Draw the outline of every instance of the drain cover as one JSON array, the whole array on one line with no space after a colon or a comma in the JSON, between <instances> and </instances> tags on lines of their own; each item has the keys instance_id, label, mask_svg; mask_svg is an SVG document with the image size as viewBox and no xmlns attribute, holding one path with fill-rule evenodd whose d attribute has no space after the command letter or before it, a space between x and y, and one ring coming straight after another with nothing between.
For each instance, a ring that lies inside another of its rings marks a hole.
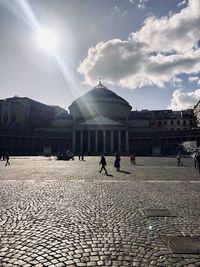
<instances>
[{"instance_id":1,"label":"drain cover","mask_svg":"<svg viewBox=\"0 0 200 267\"><path fill-rule=\"evenodd\" d=\"M189 236L162 236L163 241L165 242L171 251L172 253L183 254L200 254L200 236L193 237Z\"/></svg>"},{"instance_id":2,"label":"drain cover","mask_svg":"<svg viewBox=\"0 0 200 267\"><path fill-rule=\"evenodd\" d=\"M146 209L144 212L146 216L151 217L175 217L175 215L171 213L168 209Z\"/></svg>"}]
</instances>

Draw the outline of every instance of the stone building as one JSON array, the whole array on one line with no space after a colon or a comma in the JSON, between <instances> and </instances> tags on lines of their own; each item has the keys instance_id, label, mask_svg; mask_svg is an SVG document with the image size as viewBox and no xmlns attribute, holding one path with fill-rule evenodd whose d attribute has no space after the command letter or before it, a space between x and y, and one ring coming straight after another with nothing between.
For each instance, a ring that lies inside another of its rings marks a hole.
<instances>
[{"instance_id":1,"label":"stone building","mask_svg":"<svg viewBox=\"0 0 200 267\"><path fill-rule=\"evenodd\" d=\"M0 116L1 128L11 130L22 130L31 131L37 128L42 127L48 127L51 123L52 120L55 115L56 108L38 102L26 97L19 97L15 96L15 97L5 99L0 101L1 111Z\"/></svg>"},{"instance_id":2,"label":"stone building","mask_svg":"<svg viewBox=\"0 0 200 267\"><path fill-rule=\"evenodd\" d=\"M117 151L121 153L129 153L129 128L128 121L131 110L131 107L128 102L108 89L100 83L95 88L73 102L69 108L70 114L73 118L73 151L78 152L83 152L89 154L98 154L100 153L111 154Z\"/></svg>"},{"instance_id":3,"label":"stone building","mask_svg":"<svg viewBox=\"0 0 200 267\"><path fill-rule=\"evenodd\" d=\"M200 127L200 101L197 101L199 102L195 105L194 110L194 114L196 121L197 127Z\"/></svg>"},{"instance_id":4,"label":"stone building","mask_svg":"<svg viewBox=\"0 0 200 267\"><path fill-rule=\"evenodd\" d=\"M33 155L42 154L45 146L51 147L54 154L69 149L76 154L83 152L88 155L99 155L103 153L106 155L112 155L117 152L123 155L127 155L130 151L134 151L137 155L168 154L175 154L180 147L180 144L185 141L197 141L198 146L200 143L200 129L196 126L196 122L193 109L179 111L165 110L152 110L132 111L132 108L128 102L107 88L100 82L96 87L74 101L69 107L69 113L65 110L57 106L49 106L30 99L17 97L0 100L0 150L8 151L12 154Z\"/></svg>"}]
</instances>

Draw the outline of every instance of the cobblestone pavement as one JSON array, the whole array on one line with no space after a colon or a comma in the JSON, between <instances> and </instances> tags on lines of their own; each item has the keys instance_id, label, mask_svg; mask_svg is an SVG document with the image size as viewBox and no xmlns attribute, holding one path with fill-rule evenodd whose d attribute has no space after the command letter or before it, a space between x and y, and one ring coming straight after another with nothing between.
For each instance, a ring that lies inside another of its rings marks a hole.
<instances>
[{"instance_id":1,"label":"cobblestone pavement","mask_svg":"<svg viewBox=\"0 0 200 267\"><path fill-rule=\"evenodd\" d=\"M14 267L21 266L25 267L32 266L40 267L44 266L57 267L68 266L72 267L79 266L144 266L148 267L159 266L195 267L200 265L200 254L172 254L161 239L161 235L181 235L200 236L200 176L194 168L192 159L183 159L184 167L177 167L175 158L137 158L137 166L130 166L128 158L122 158L122 172L117 173L113 166L114 158L108 158L108 169L110 176L98 173L99 168L98 164L99 158L86 157L86 161L61 161L49 160L41 157L29 158L11 158L11 166L4 168L4 163L0 161L0 267L9 266ZM143 211L148 208L166 208L175 213L178 217L145 217Z\"/></svg>"}]
</instances>

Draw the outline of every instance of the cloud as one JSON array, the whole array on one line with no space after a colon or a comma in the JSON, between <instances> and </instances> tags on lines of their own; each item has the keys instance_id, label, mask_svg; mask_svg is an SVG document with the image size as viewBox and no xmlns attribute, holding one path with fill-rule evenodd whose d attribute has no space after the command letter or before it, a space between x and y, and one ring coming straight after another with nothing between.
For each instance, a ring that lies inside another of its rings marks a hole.
<instances>
[{"instance_id":1,"label":"cloud","mask_svg":"<svg viewBox=\"0 0 200 267\"><path fill-rule=\"evenodd\" d=\"M187 6L178 13L165 17L160 18L150 17L146 20L140 30L131 34L127 40L113 39L106 42L100 42L94 47L89 48L87 56L80 64L78 70L85 78L85 82L92 85L95 84L100 75L107 83L133 89L147 85L155 85L159 87L164 87L167 82L180 82L176 76L184 73L189 75L198 73L200 68L200 50L197 45L200 34L200 1L190 0Z\"/></svg>"},{"instance_id":2,"label":"cloud","mask_svg":"<svg viewBox=\"0 0 200 267\"><path fill-rule=\"evenodd\" d=\"M191 82L196 82L199 86L200 84L200 78L197 76L191 76L193 77L189 77L188 81Z\"/></svg>"},{"instance_id":3,"label":"cloud","mask_svg":"<svg viewBox=\"0 0 200 267\"><path fill-rule=\"evenodd\" d=\"M188 4L188 1L186 0L184 0L178 3L178 7L180 7L184 6Z\"/></svg>"},{"instance_id":4,"label":"cloud","mask_svg":"<svg viewBox=\"0 0 200 267\"><path fill-rule=\"evenodd\" d=\"M172 85L175 86L180 86L181 82L182 84L182 79L181 78L173 77L171 80Z\"/></svg>"},{"instance_id":5,"label":"cloud","mask_svg":"<svg viewBox=\"0 0 200 267\"><path fill-rule=\"evenodd\" d=\"M118 16L122 17L127 15L127 11L123 10L123 8L119 6L114 6L112 9L111 15L112 14L114 16Z\"/></svg>"},{"instance_id":6,"label":"cloud","mask_svg":"<svg viewBox=\"0 0 200 267\"><path fill-rule=\"evenodd\" d=\"M169 106L167 107L168 109L177 110L187 109L194 108L195 104L196 105L200 98L200 89L196 89L195 91L184 93L182 89L178 89L176 90L175 90L172 96L171 102Z\"/></svg>"},{"instance_id":7,"label":"cloud","mask_svg":"<svg viewBox=\"0 0 200 267\"><path fill-rule=\"evenodd\" d=\"M146 5L146 3L150 0L129 0L129 2L133 4L139 9L145 9Z\"/></svg>"},{"instance_id":8,"label":"cloud","mask_svg":"<svg viewBox=\"0 0 200 267\"><path fill-rule=\"evenodd\" d=\"M188 51L196 47L196 49L198 44L200 33L200 1L190 0L187 7L183 8L179 13L173 14L170 16L163 17L158 19L152 16L147 19L144 23L143 27L138 31L131 34L130 38L136 41L144 43L148 45L148 49L151 49L152 51L169 52L178 52L180 53Z\"/></svg>"}]
</instances>

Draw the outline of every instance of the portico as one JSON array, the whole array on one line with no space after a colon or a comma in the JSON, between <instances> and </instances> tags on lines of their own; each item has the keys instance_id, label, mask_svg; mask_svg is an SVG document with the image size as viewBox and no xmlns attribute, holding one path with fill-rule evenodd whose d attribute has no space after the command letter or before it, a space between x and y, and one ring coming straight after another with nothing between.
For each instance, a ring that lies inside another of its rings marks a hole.
<instances>
[{"instance_id":1,"label":"portico","mask_svg":"<svg viewBox=\"0 0 200 267\"><path fill-rule=\"evenodd\" d=\"M108 154L112 154L117 152L120 153L128 153L129 149L129 138L128 129L121 129L113 127L112 131L107 129L107 128L95 130L90 127L89 128L81 129L74 129L73 139L73 151L76 153L80 153L84 152L84 153L93 155L94 154L102 154L100 153Z\"/></svg>"}]
</instances>

